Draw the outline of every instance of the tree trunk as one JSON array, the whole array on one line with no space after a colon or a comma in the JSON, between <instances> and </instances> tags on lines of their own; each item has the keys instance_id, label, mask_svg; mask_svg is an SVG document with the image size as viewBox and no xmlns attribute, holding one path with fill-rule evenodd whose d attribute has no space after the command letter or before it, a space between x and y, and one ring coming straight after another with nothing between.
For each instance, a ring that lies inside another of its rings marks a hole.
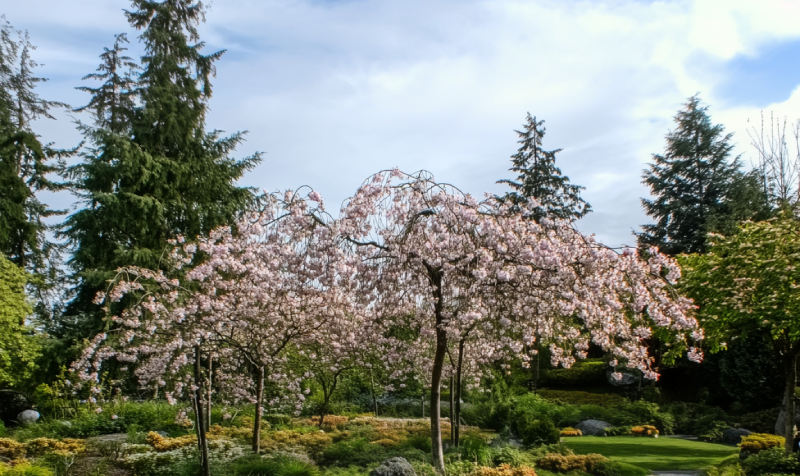
<instances>
[{"instance_id":1,"label":"tree trunk","mask_svg":"<svg viewBox=\"0 0 800 476\"><path fill-rule=\"evenodd\" d=\"M195 388L194 395L195 401L196 423L198 442L198 448L200 453L201 465L201 476L210 476L210 470L208 448L206 437L205 424L204 399L200 346L195 346L194 381Z\"/></svg>"},{"instance_id":2,"label":"tree trunk","mask_svg":"<svg viewBox=\"0 0 800 476\"><path fill-rule=\"evenodd\" d=\"M440 413L440 404L442 372L447 351L447 337L446 330L437 326L436 337L437 342L432 371L431 386L430 409L431 434L432 438L432 464L435 470L440 474L445 475L445 470L442 443Z\"/></svg>"},{"instance_id":3,"label":"tree trunk","mask_svg":"<svg viewBox=\"0 0 800 476\"><path fill-rule=\"evenodd\" d=\"M425 417L424 412L424 388L422 393L420 401L421 405L421 418L423 418Z\"/></svg>"},{"instance_id":4,"label":"tree trunk","mask_svg":"<svg viewBox=\"0 0 800 476\"><path fill-rule=\"evenodd\" d=\"M451 374L449 387L450 391L450 399L449 414L451 426L450 442L451 446L455 446L455 430L456 426L455 419L455 379Z\"/></svg>"},{"instance_id":5,"label":"tree trunk","mask_svg":"<svg viewBox=\"0 0 800 476\"><path fill-rule=\"evenodd\" d=\"M464 345L464 340L462 339L459 343L458 357L456 371L456 386L455 409L455 423L456 427L454 433L455 437L454 445L459 448L460 442L461 407L462 395L462 375L463 367Z\"/></svg>"},{"instance_id":6,"label":"tree trunk","mask_svg":"<svg viewBox=\"0 0 800 476\"><path fill-rule=\"evenodd\" d=\"M208 376L207 383L208 381L207 394L206 414L205 429L207 433L210 428L212 399L211 401L212 393L212 383L213 361L213 356L209 353L208 366Z\"/></svg>"},{"instance_id":7,"label":"tree trunk","mask_svg":"<svg viewBox=\"0 0 800 476\"><path fill-rule=\"evenodd\" d=\"M784 399L785 409L782 434L785 438L785 450L787 454L791 454L793 450L794 430L796 414L795 411L795 389L797 381L797 363L798 351L793 349L785 358L784 362L785 384Z\"/></svg>"},{"instance_id":8,"label":"tree trunk","mask_svg":"<svg viewBox=\"0 0 800 476\"><path fill-rule=\"evenodd\" d=\"M258 453L260 450L260 444L261 422L263 414L263 398L264 376L264 367L262 366L258 368L256 377L257 383L256 406L254 426L252 445L253 452Z\"/></svg>"},{"instance_id":9,"label":"tree trunk","mask_svg":"<svg viewBox=\"0 0 800 476\"><path fill-rule=\"evenodd\" d=\"M374 381L373 370L374 369L370 368L371 390L373 400L374 410L374 415L377 419L378 415L378 406L375 389L374 388Z\"/></svg>"}]
</instances>

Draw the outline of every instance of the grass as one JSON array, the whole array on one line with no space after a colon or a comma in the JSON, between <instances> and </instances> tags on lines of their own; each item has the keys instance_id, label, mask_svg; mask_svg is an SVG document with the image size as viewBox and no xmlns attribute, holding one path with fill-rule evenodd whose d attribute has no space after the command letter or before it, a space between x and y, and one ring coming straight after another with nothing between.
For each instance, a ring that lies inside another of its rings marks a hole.
<instances>
[{"instance_id":1,"label":"grass","mask_svg":"<svg viewBox=\"0 0 800 476\"><path fill-rule=\"evenodd\" d=\"M723 460L738 452L738 448L724 445L671 438L614 437L587 437L566 438L564 443L578 454L599 453L613 460L635 465L653 471L663 471L674 470L678 471L697 470L719 464Z\"/></svg>"}]
</instances>

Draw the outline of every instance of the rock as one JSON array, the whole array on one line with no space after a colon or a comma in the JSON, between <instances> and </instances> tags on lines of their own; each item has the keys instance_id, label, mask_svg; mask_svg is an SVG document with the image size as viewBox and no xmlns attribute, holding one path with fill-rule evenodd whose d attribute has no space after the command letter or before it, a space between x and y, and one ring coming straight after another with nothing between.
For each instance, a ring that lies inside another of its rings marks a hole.
<instances>
[{"instance_id":1,"label":"rock","mask_svg":"<svg viewBox=\"0 0 800 476\"><path fill-rule=\"evenodd\" d=\"M4 456L0 456L0 462L5 463L10 463L12 461L11 458L6 457Z\"/></svg>"},{"instance_id":2,"label":"rock","mask_svg":"<svg viewBox=\"0 0 800 476\"><path fill-rule=\"evenodd\" d=\"M636 384L639 380L639 376L621 369L616 369L622 376L621 380L617 380L612 377L612 374L616 371L612 368L608 368L606 371L606 379L611 385L620 387L621 386L626 386Z\"/></svg>"},{"instance_id":3,"label":"rock","mask_svg":"<svg viewBox=\"0 0 800 476\"><path fill-rule=\"evenodd\" d=\"M169 437L169 434L167 432L163 431L156 431L155 433L159 434L161 437L165 438Z\"/></svg>"},{"instance_id":4,"label":"rock","mask_svg":"<svg viewBox=\"0 0 800 476\"><path fill-rule=\"evenodd\" d=\"M741 441L742 437L750 435L752 432L748 430L740 428L730 428L723 431L722 442L726 444L734 445L738 445Z\"/></svg>"},{"instance_id":5,"label":"rock","mask_svg":"<svg viewBox=\"0 0 800 476\"><path fill-rule=\"evenodd\" d=\"M29 410L25 410L18 415L16 421L21 425L27 425L35 423L40 417L40 415L38 411L27 409Z\"/></svg>"},{"instance_id":6,"label":"rock","mask_svg":"<svg viewBox=\"0 0 800 476\"><path fill-rule=\"evenodd\" d=\"M379 466L370 472L368 476L417 476L412 466L406 459L399 457L394 457L385 461Z\"/></svg>"},{"instance_id":7,"label":"rock","mask_svg":"<svg viewBox=\"0 0 800 476\"><path fill-rule=\"evenodd\" d=\"M604 421L596 420L586 420L574 426L575 429L580 430L583 436L603 436L605 429L614 427L612 425Z\"/></svg>"}]
</instances>

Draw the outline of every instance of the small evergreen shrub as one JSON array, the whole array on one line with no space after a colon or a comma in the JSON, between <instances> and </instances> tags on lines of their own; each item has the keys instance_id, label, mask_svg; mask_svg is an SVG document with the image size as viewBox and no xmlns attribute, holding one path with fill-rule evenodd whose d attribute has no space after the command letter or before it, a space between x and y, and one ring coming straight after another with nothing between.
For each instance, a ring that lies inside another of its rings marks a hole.
<instances>
[{"instance_id":1,"label":"small evergreen shrub","mask_svg":"<svg viewBox=\"0 0 800 476\"><path fill-rule=\"evenodd\" d=\"M487 467L481 467L471 474L475 476L536 476L534 469L526 466L522 466L514 467L507 464L502 464L495 468Z\"/></svg>"},{"instance_id":2,"label":"small evergreen shrub","mask_svg":"<svg viewBox=\"0 0 800 476\"><path fill-rule=\"evenodd\" d=\"M528 446L536 446L554 444L559 442L560 438L559 431L555 426L552 421L546 420L524 420L517 423L517 429L518 433L521 438L523 443Z\"/></svg>"},{"instance_id":3,"label":"small evergreen shrub","mask_svg":"<svg viewBox=\"0 0 800 476\"><path fill-rule=\"evenodd\" d=\"M580 471L593 474L598 469L600 464L609 461L603 456L598 454L574 455L548 454L538 461L537 466L543 469L554 472L565 473L572 471Z\"/></svg>"},{"instance_id":4,"label":"small evergreen shrub","mask_svg":"<svg viewBox=\"0 0 800 476\"><path fill-rule=\"evenodd\" d=\"M744 437L743 436L740 446L741 451L749 453L756 453L773 448L783 448L785 442L785 438L780 436L763 433L753 433Z\"/></svg>"},{"instance_id":5,"label":"small evergreen shrub","mask_svg":"<svg viewBox=\"0 0 800 476\"><path fill-rule=\"evenodd\" d=\"M800 462L796 453L786 455L782 447L774 447L762 450L746 459L742 463L742 467L748 476L756 476L768 474L795 474L800 473Z\"/></svg>"},{"instance_id":6,"label":"small evergreen shrub","mask_svg":"<svg viewBox=\"0 0 800 476\"><path fill-rule=\"evenodd\" d=\"M617 427L607 428L604 431L604 436L627 436L631 434L632 427L628 426L621 426Z\"/></svg>"},{"instance_id":7,"label":"small evergreen shrub","mask_svg":"<svg viewBox=\"0 0 800 476\"><path fill-rule=\"evenodd\" d=\"M537 392L545 399L550 401L567 403L574 405L596 405L609 408L623 404L625 401L624 397L616 394L599 394L580 391L542 389Z\"/></svg>"},{"instance_id":8,"label":"small evergreen shrub","mask_svg":"<svg viewBox=\"0 0 800 476\"><path fill-rule=\"evenodd\" d=\"M563 437L580 436L582 436L582 432L579 430L569 427L562 429L559 434Z\"/></svg>"},{"instance_id":9,"label":"small evergreen shrub","mask_svg":"<svg viewBox=\"0 0 800 476\"><path fill-rule=\"evenodd\" d=\"M651 425L638 425L640 426L635 426L630 429L630 433L634 436L655 437L659 436L659 430L655 427Z\"/></svg>"}]
</instances>

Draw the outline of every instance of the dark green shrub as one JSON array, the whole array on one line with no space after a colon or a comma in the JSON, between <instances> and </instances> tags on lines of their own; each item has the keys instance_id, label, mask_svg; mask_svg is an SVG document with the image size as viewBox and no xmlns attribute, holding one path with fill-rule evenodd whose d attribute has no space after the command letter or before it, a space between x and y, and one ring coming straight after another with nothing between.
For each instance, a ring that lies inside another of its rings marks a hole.
<instances>
[{"instance_id":1,"label":"dark green shrub","mask_svg":"<svg viewBox=\"0 0 800 476\"><path fill-rule=\"evenodd\" d=\"M662 412L657 404L644 401L638 401L623 405L619 408L626 413L630 414L633 420L625 424L628 425L652 425L658 428L661 433L665 435L673 434L675 426L675 419L672 414L666 412Z\"/></svg>"},{"instance_id":2,"label":"dark green shrub","mask_svg":"<svg viewBox=\"0 0 800 476\"><path fill-rule=\"evenodd\" d=\"M637 466L625 463L608 460L597 463L594 468L592 474L595 476L645 476L651 473L647 470Z\"/></svg>"},{"instance_id":3,"label":"dark green shrub","mask_svg":"<svg viewBox=\"0 0 800 476\"><path fill-rule=\"evenodd\" d=\"M797 474L800 470L800 462L796 453L787 456L782 448L773 448L758 452L744 460L741 464L748 476L755 476L769 474Z\"/></svg>"},{"instance_id":4,"label":"dark green shrub","mask_svg":"<svg viewBox=\"0 0 800 476\"><path fill-rule=\"evenodd\" d=\"M517 431L524 444L528 446L535 446L555 444L560 441L560 433L551 420L541 419L538 420L523 420L517 423Z\"/></svg>"},{"instance_id":5,"label":"dark green shrub","mask_svg":"<svg viewBox=\"0 0 800 476\"><path fill-rule=\"evenodd\" d=\"M626 436L631 434L631 426L621 426L617 427L608 428L604 430L604 436Z\"/></svg>"},{"instance_id":6,"label":"dark green shrub","mask_svg":"<svg viewBox=\"0 0 800 476\"><path fill-rule=\"evenodd\" d=\"M609 367L605 362L599 359L586 359L588 360L578 361L570 369L562 368L541 371L540 383L545 386L556 387L565 387L602 385L606 384L605 370Z\"/></svg>"},{"instance_id":7,"label":"dark green shrub","mask_svg":"<svg viewBox=\"0 0 800 476\"><path fill-rule=\"evenodd\" d=\"M417 449L424 452L430 453L432 450L432 444L430 436L420 435L414 435L407 438L403 443L404 446L406 446Z\"/></svg>"},{"instance_id":8,"label":"dark green shrub","mask_svg":"<svg viewBox=\"0 0 800 476\"><path fill-rule=\"evenodd\" d=\"M625 403L624 397L616 394L603 394L569 390L557 390L543 389L538 391L538 395L549 401L566 403L574 405L596 405L604 407L613 407Z\"/></svg>"},{"instance_id":9,"label":"dark green shrub","mask_svg":"<svg viewBox=\"0 0 800 476\"><path fill-rule=\"evenodd\" d=\"M284 425L289 425L291 422L291 417L287 415L279 414L270 414L262 416L262 420L268 422L271 426Z\"/></svg>"}]
</instances>

